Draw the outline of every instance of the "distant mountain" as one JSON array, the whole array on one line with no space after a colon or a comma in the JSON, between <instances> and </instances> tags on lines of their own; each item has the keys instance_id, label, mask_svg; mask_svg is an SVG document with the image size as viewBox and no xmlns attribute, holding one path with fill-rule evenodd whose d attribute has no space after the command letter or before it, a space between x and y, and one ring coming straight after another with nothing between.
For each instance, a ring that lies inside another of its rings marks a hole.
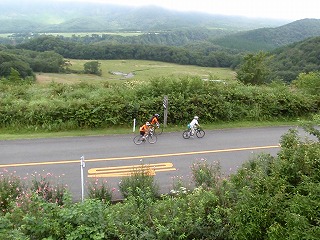
<instances>
[{"instance_id":1,"label":"distant mountain","mask_svg":"<svg viewBox=\"0 0 320 240\"><path fill-rule=\"evenodd\" d=\"M226 36L216 39L211 42L228 48L232 48L252 51L259 50L271 50L285 45L304 40L305 38L320 36L320 19L303 19L279 27L271 28L264 28L242 32Z\"/></svg>"},{"instance_id":2,"label":"distant mountain","mask_svg":"<svg viewBox=\"0 0 320 240\"><path fill-rule=\"evenodd\" d=\"M162 31L193 27L205 27L209 29L222 29L228 31L239 31L250 30L265 27L273 27L280 26L289 22L281 20L261 19L255 19L233 16L214 15L196 12L188 12L172 11L162 8L153 6L139 7L130 7L113 5L100 3L68 2L55 2L50 0L34 2L24 1L17 3L14 1L1 1L0 4L1 13L0 18L0 33L42 32L80 32L84 31L93 32L128 30L141 31Z\"/></svg>"}]
</instances>

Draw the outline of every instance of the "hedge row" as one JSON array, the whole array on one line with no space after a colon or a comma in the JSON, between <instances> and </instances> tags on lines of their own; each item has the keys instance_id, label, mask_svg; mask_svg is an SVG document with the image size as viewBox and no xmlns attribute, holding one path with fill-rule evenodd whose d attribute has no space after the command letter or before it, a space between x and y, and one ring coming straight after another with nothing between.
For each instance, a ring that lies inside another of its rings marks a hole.
<instances>
[{"instance_id":1,"label":"hedge row","mask_svg":"<svg viewBox=\"0 0 320 240\"><path fill-rule=\"evenodd\" d=\"M198 115L202 123L209 123L217 121L248 121L271 120L300 117L319 112L320 100L308 95L292 90L286 86L246 86L236 83L231 84L216 82L205 81L195 77L184 77L180 78L155 78L147 82L130 82L115 84L102 83L91 84L81 83L72 85L53 83L46 86L32 85L12 85L0 84L1 97L0 102L0 127L27 127L49 129L62 129L91 128L126 125L131 125L133 118L137 118L138 122L144 121L157 112L161 114L163 110L162 102L165 95L169 97L168 124L186 124L194 115Z\"/></svg>"}]
</instances>

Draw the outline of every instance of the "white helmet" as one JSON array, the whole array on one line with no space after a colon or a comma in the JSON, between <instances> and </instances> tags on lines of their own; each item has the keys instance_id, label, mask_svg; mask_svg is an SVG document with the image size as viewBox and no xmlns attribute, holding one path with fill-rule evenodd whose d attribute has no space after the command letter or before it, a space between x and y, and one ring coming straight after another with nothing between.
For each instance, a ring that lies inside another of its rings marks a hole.
<instances>
[{"instance_id":1,"label":"white helmet","mask_svg":"<svg viewBox=\"0 0 320 240\"><path fill-rule=\"evenodd\" d=\"M148 122L145 123L147 124L145 125L150 126L150 123Z\"/></svg>"},{"instance_id":2,"label":"white helmet","mask_svg":"<svg viewBox=\"0 0 320 240\"><path fill-rule=\"evenodd\" d=\"M194 119L198 120L199 117L198 116L194 116Z\"/></svg>"}]
</instances>

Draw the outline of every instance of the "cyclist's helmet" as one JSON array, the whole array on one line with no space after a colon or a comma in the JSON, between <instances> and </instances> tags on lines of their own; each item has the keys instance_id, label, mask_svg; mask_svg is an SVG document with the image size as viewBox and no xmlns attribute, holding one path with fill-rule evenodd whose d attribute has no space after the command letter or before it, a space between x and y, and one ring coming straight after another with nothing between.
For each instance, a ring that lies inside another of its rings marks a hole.
<instances>
[{"instance_id":1,"label":"cyclist's helmet","mask_svg":"<svg viewBox=\"0 0 320 240\"><path fill-rule=\"evenodd\" d=\"M150 123L148 122L145 123L147 124L145 125L150 126Z\"/></svg>"},{"instance_id":2,"label":"cyclist's helmet","mask_svg":"<svg viewBox=\"0 0 320 240\"><path fill-rule=\"evenodd\" d=\"M160 115L159 114L155 114L155 117L159 118Z\"/></svg>"},{"instance_id":3,"label":"cyclist's helmet","mask_svg":"<svg viewBox=\"0 0 320 240\"><path fill-rule=\"evenodd\" d=\"M198 116L194 116L194 119L198 120L200 118Z\"/></svg>"}]
</instances>

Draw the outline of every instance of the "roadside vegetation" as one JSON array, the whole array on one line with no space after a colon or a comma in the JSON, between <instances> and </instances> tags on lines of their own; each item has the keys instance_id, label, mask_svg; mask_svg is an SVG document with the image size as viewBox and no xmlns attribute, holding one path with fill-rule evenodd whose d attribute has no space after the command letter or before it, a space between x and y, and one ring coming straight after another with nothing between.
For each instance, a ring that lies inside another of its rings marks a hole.
<instances>
[{"instance_id":1,"label":"roadside vegetation","mask_svg":"<svg viewBox=\"0 0 320 240\"><path fill-rule=\"evenodd\" d=\"M202 123L249 121L263 121L290 120L300 118L307 118L319 112L319 97L300 90L276 83L262 86L249 86L235 81L223 82L205 81L198 77L183 76L185 77L155 77L147 81L126 81L120 84L106 81L92 82L83 82L72 84L67 84L52 82L48 84L17 83L8 83L4 81L0 83L1 96L0 125L1 129L28 129L36 131L61 131L81 129L91 129L113 127L130 127L133 119L136 118L139 124L150 117L154 112L163 112L162 102L165 94L169 99L168 126L186 125L186 119L190 119L195 115L200 116Z\"/></svg>"},{"instance_id":2,"label":"roadside vegetation","mask_svg":"<svg viewBox=\"0 0 320 240\"><path fill-rule=\"evenodd\" d=\"M281 147L277 157L263 154L250 159L234 174L226 177L221 173L219 163L209 164L204 158L190 166L193 176L193 182L186 185L181 181L174 182L170 192L160 196L157 184L145 166L132 172L132 176L124 177L118 187L125 200L119 204L111 202L114 189L109 189L107 182L91 181L87 186L88 195L84 202L73 202L66 185L52 178L51 174L32 176L32 179L21 179L13 174L2 170L0 181L0 239L16 240L39 239L217 239L319 239L320 172L319 129L315 126L320 124L320 78L317 55L318 37L276 50L272 54L264 52L247 52L223 48L196 40L183 46L100 42L85 43L88 38L65 39L61 37L41 36L14 46L0 46L0 123L1 139L10 139L23 136L33 137L77 135L109 133L127 133L132 127L132 120L136 118L138 126L155 113L163 113L163 97L168 96L168 130L181 130L194 115L199 115L203 126L236 126L298 122L318 140L300 139L296 131L291 130L281 138ZM147 37L147 41L164 40L155 34ZM299 52L296 58L291 57L295 51Z\"/></svg>"},{"instance_id":3,"label":"roadside vegetation","mask_svg":"<svg viewBox=\"0 0 320 240\"><path fill-rule=\"evenodd\" d=\"M83 202L72 203L68 188L50 174L33 176L29 179L21 179L13 173L1 172L0 187L0 238L9 240L46 239L285 239L318 239L320 232L319 224L320 220L319 213L320 192L319 183L320 145L320 131L308 125L311 134L318 137L314 140L307 139L301 140L295 130L291 130L280 138L281 148L277 156L261 154L250 159L234 174L225 177L221 171L219 162L210 163L205 159L198 160L190 166L192 173L192 184L175 181L169 193L159 195L158 186L152 175L148 174L148 166L142 163L141 168L134 169L131 176L124 177L119 184L119 188L124 197L124 202L111 203L112 195L115 190L109 188L107 182L93 180L87 184L89 194Z\"/></svg>"}]
</instances>

